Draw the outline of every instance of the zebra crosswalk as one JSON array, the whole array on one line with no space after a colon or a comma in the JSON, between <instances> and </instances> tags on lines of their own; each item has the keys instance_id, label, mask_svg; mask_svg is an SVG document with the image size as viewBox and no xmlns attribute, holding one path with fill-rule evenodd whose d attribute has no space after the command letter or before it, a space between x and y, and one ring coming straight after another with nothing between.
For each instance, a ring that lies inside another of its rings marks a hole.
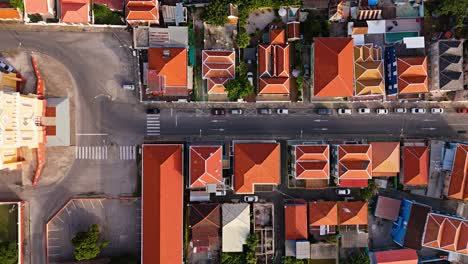
<instances>
[{"instance_id":1,"label":"zebra crosswalk","mask_svg":"<svg viewBox=\"0 0 468 264\"><path fill-rule=\"evenodd\" d=\"M103 160L108 159L108 150L107 146L77 146L76 149L76 159L91 160Z\"/></svg>"},{"instance_id":2,"label":"zebra crosswalk","mask_svg":"<svg viewBox=\"0 0 468 264\"><path fill-rule=\"evenodd\" d=\"M134 146L120 146L119 149L119 156L121 160L135 160L136 158L136 147Z\"/></svg>"},{"instance_id":3,"label":"zebra crosswalk","mask_svg":"<svg viewBox=\"0 0 468 264\"><path fill-rule=\"evenodd\" d=\"M147 135L150 136L156 136L160 135L160 125L159 114L147 114Z\"/></svg>"}]
</instances>

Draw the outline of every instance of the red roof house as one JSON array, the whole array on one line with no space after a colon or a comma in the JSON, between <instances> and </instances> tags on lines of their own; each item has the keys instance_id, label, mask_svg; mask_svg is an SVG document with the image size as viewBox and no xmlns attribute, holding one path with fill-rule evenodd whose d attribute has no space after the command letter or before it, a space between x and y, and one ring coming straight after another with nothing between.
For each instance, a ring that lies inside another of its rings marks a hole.
<instances>
[{"instance_id":1,"label":"red roof house","mask_svg":"<svg viewBox=\"0 0 468 264\"><path fill-rule=\"evenodd\" d=\"M285 233L286 231L285 238L287 240L306 240L308 237L307 213L307 203L299 203L297 204L289 204L285 205Z\"/></svg>"},{"instance_id":2,"label":"red roof house","mask_svg":"<svg viewBox=\"0 0 468 264\"><path fill-rule=\"evenodd\" d=\"M277 143L236 143L234 146L234 190L236 194L249 193L254 193L254 185L276 185L280 183L280 145Z\"/></svg>"},{"instance_id":3,"label":"red roof house","mask_svg":"<svg viewBox=\"0 0 468 264\"><path fill-rule=\"evenodd\" d=\"M90 21L90 0L61 0L61 22L66 23L75 23L88 24Z\"/></svg>"},{"instance_id":4,"label":"red roof house","mask_svg":"<svg viewBox=\"0 0 468 264\"><path fill-rule=\"evenodd\" d=\"M368 206L367 202L356 201L354 202L342 202L338 203L338 215L339 225L368 225Z\"/></svg>"},{"instance_id":5,"label":"red roof house","mask_svg":"<svg viewBox=\"0 0 468 264\"><path fill-rule=\"evenodd\" d=\"M288 42L289 41L299 40L300 38L300 22L296 21L292 21L287 23Z\"/></svg>"},{"instance_id":6,"label":"red roof house","mask_svg":"<svg viewBox=\"0 0 468 264\"><path fill-rule=\"evenodd\" d=\"M403 172L404 172L403 179L403 184L410 186L423 186L428 184L428 171L429 151L427 146L404 146L403 157L403 163L404 167Z\"/></svg>"},{"instance_id":7,"label":"red roof house","mask_svg":"<svg viewBox=\"0 0 468 264\"><path fill-rule=\"evenodd\" d=\"M127 23L131 25L144 24L159 24L159 19L158 0L128 0L126 7L126 17Z\"/></svg>"},{"instance_id":8,"label":"red roof house","mask_svg":"<svg viewBox=\"0 0 468 264\"><path fill-rule=\"evenodd\" d=\"M412 249L399 249L395 250L390 250L377 252L373 252L373 257L375 261L375 262L372 263L379 264L418 264L418 256L416 250Z\"/></svg>"},{"instance_id":9,"label":"red roof house","mask_svg":"<svg viewBox=\"0 0 468 264\"><path fill-rule=\"evenodd\" d=\"M53 13L51 9L49 6L49 0L25 0L24 3L24 5L25 13L30 14L46 14ZM49 7L50 8L50 12L49 9Z\"/></svg>"},{"instance_id":10,"label":"red roof house","mask_svg":"<svg viewBox=\"0 0 468 264\"><path fill-rule=\"evenodd\" d=\"M0 20L19 20L23 17L22 16L18 9L16 8L11 7L11 5L7 3L3 5L0 5Z\"/></svg>"},{"instance_id":11,"label":"red roof house","mask_svg":"<svg viewBox=\"0 0 468 264\"><path fill-rule=\"evenodd\" d=\"M315 38L314 49L314 96L321 97L348 97L353 96L354 90L354 73L353 69L354 65L354 59L353 38Z\"/></svg>"},{"instance_id":12,"label":"red roof house","mask_svg":"<svg viewBox=\"0 0 468 264\"><path fill-rule=\"evenodd\" d=\"M142 202L142 224L142 264L165 263L182 263L183 257L183 149L182 145L175 144L171 145L143 145Z\"/></svg>"},{"instance_id":13,"label":"red roof house","mask_svg":"<svg viewBox=\"0 0 468 264\"><path fill-rule=\"evenodd\" d=\"M468 253L468 221L464 219L433 213L429 213L426 221L422 244L422 246L450 252L454 252L467 255Z\"/></svg>"},{"instance_id":14,"label":"red roof house","mask_svg":"<svg viewBox=\"0 0 468 264\"><path fill-rule=\"evenodd\" d=\"M428 88L427 57L411 57L409 58L397 58L398 84L398 89L400 94L428 93Z\"/></svg>"},{"instance_id":15,"label":"red roof house","mask_svg":"<svg viewBox=\"0 0 468 264\"><path fill-rule=\"evenodd\" d=\"M378 217L385 219L394 221L398 219L401 205L401 200L391 198L383 196L378 196L377 204L375 210L375 216Z\"/></svg>"},{"instance_id":16,"label":"red roof house","mask_svg":"<svg viewBox=\"0 0 468 264\"><path fill-rule=\"evenodd\" d=\"M329 145L299 145L295 147L295 175L296 179L329 179L329 173L330 169L329 160Z\"/></svg>"},{"instance_id":17,"label":"red roof house","mask_svg":"<svg viewBox=\"0 0 468 264\"><path fill-rule=\"evenodd\" d=\"M203 50L202 53L202 78L207 80L207 86L208 94L225 94L228 92L225 91L224 84L229 80L235 78L235 51Z\"/></svg>"},{"instance_id":18,"label":"red roof house","mask_svg":"<svg viewBox=\"0 0 468 264\"><path fill-rule=\"evenodd\" d=\"M400 142L369 142L372 147L372 176L375 177L382 176L387 177L396 176L400 171Z\"/></svg>"},{"instance_id":19,"label":"red roof house","mask_svg":"<svg viewBox=\"0 0 468 264\"><path fill-rule=\"evenodd\" d=\"M214 184L222 182L222 146L191 146L190 149L189 160L190 158L190 188L206 188L206 184Z\"/></svg>"},{"instance_id":20,"label":"red roof house","mask_svg":"<svg viewBox=\"0 0 468 264\"><path fill-rule=\"evenodd\" d=\"M200 204L191 204L189 208L189 223L190 227L193 246L197 251L208 250L219 247L220 245L221 212L221 208L220 204L209 204L204 203Z\"/></svg>"},{"instance_id":21,"label":"red roof house","mask_svg":"<svg viewBox=\"0 0 468 264\"><path fill-rule=\"evenodd\" d=\"M187 52L187 48L175 48L160 47L156 48L150 48L148 54L148 90L151 92L155 92L169 96L187 96L188 92L187 68L188 64Z\"/></svg>"},{"instance_id":22,"label":"red roof house","mask_svg":"<svg viewBox=\"0 0 468 264\"><path fill-rule=\"evenodd\" d=\"M334 226L338 225L338 208L336 202L309 202L309 226L323 226L327 225L330 226Z\"/></svg>"},{"instance_id":23,"label":"red roof house","mask_svg":"<svg viewBox=\"0 0 468 264\"><path fill-rule=\"evenodd\" d=\"M448 191L448 197L456 199L468 200L468 145L462 144L458 144L457 146L451 173L449 186Z\"/></svg>"},{"instance_id":24,"label":"red roof house","mask_svg":"<svg viewBox=\"0 0 468 264\"><path fill-rule=\"evenodd\" d=\"M338 168L339 186L344 187L366 187L370 178L371 180L372 160L372 150L371 145L338 145Z\"/></svg>"}]
</instances>

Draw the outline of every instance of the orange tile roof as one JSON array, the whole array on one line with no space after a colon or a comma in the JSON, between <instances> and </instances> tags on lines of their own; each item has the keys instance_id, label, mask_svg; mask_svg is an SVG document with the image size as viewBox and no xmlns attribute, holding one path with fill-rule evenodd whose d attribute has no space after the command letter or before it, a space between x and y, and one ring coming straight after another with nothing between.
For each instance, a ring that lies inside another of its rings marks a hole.
<instances>
[{"instance_id":1,"label":"orange tile roof","mask_svg":"<svg viewBox=\"0 0 468 264\"><path fill-rule=\"evenodd\" d=\"M448 193L448 197L456 199L468 200L468 145L462 144L458 144L457 146L453 164L452 169L449 186Z\"/></svg>"},{"instance_id":2,"label":"orange tile roof","mask_svg":"<svg viewBox=\"0 0 468 264\"><path fill-rule=\"evenodd\" d=\"M374 256L376 261L376 264L418 264L418 256L416 250L412 249L399 249L397 250L391 250L378 252L374 252Z\"/></svg>"},{"instance_id":3,"label":"orange tile roof","mask_svg":"<svg viewBox=\"0 0 468 264\"><path fill-rule=\"evenodd\" d=\"M225 91L224 84L229 80L235 78L235 52L233 51L202 50L202 78L207 80L209 94L220 93L224 94L228 92Z\"/></svg>"},{"instance_id":4,"label":"orange tile roof","mask_svg":"<svg viewBox=\"0 0 468 264\"><path fill-rule=\"evenodd\" d=\"M329 145L300 145L295 147L295 155L296 159L295 164L295 170L296 172L295 177L298 179L329 179L329 173L330 169L329 160Z\"/></svg>"},{"instance_id":5,"label":"orange tile roof","mask_svg":"<svg viewBox=\"0 0 468 264\"><path fill-rule=\"evenodd\" d=\"M183 247L182 243L183 237L183 154L182 145L177 145L143 145L143 169L142 184L143 188L142 197L143 223L142 228L142 264L163 263L182 263Z\"/></svg>"},{"instance_id":6,"label":"orange tile roof","mask_svg":"<svg viewBox=\"0 0 468 264\"><path fill-rule=\"evenodd\" d=\"M376 177L381 176L386 176L384 177L392 176L396 176L400 171L400 142L371 142L370 144L372 147L372 176Z\"/></svg>"},{"instance_id":7,"label":"orange tile roof","mask_svg":"<svg viewBox=\"0 0 468 264\"><path fill-rule=\"evenodd\" d=\"M356 201L354 202L342 202L338 203L338 217L340 225L368 225L368 206L367 202Z\"/></svg>"},{"instance_id":8,"label":"orange tile roof","mask_svg":"<svg viewBox=\"0 0 468 264\"><path fill-rule=\"evenodd\" d=\"M315 38L314 51L314 96L321 97L346 97L353 96L354 86L353 61L353 38Z\"/></svg>"},{"instance_id":9,"label":"orange tile roof","mask_svg":"<svg viewBox=\"0 0 468 264\"><path fill-rule=\"evenodd\" d=\"M139 22L154 24L159 24L159 19L158 0L128 0L126 8L126 17L127 23L132 24L141 23Z\"/></svg>"},{"instance_id":10,"label":"orange tile roof","mask_svg":"<svg viewBox=\"0 0 468 264\"><path fill-rule=\"evenodd\" d=\"M285 240L304 240L308 238L307 214L307 204L299 204L285 205Z\"/></svg>"},{"instance_id":11,"label":"orange tile roof","mask_svg":"<svg viewBox=\"0 0 468 264\"><path fill-rule=\"evenodd\" d=\"M309 226L338 225L338 207L336 202L309 202Z\"/></svg>"},{"instance_id":12,"label":"orange tile roof","mask_svg":"<svg viewBox=\"0 0 468 264\"><path fill-rule=\"evenodd\" d=\"M207 80L207 89L209 94L227 94L227 91L225 90L225 86L229 80L232 80L229 78L210 78L208 79Z\"/></svg>"},{"instance_id":13,"label":"orange tile roof","mask_svg":"<svg viewBox=\"0 0 468 264\"><path fill-rule=\"evenodd\" d=\"M68 23L79 23L86 24L90 22L89 20L90 4L89 0L61 0L61 22Z\"/></svg>"},{"instance_id":14,"label":"orange tile roof","mask_svg":"<svg viewBox=\"0 0 468 264\"><path fill-rule=\"evenodd\" d=\"M48 4L48 0L25 0L24 6L25 8L25 12L31 14L37 14L35 13L41 14L45 14L49 13Z\"/></svg>"},{"instance_id":15,"label":"orange tile roof","mask_svg":"<svg viewBox=\"0 0 468 264\"><path fill-rule=\"evenodd\" d=\"M300 39L300 22L296 21L290 21L292 22L288 22L287 26L288 34L288 39L292 40L296 39Z\"/></svg>"},{"instance_id":16,"label":"orange tile roof","mask_svg":"<svg viewBox=\"0 0 468 264\"><path fill-rule=\"evenodd\" d=\"M21 19L21 16L18 10L14 8L0 8L0 19L13 20Z\"/></svg>"},{"instance_id":17,"label":"orange tile roof","mask_svg":"<svg viewBox=\"0 0 468 264\"><path fill-rule=\"evenodd\" d=\"M358 45L354 47L354 55L355 61L354 65L355 83L355 89L356 95L370 95L385 94L384 75L383 63L382 56L382 49L371 44L364 45Z\"/></svg>"},{"instance_id":18,"label":"orange tile roof","mask_svg":"<svg viewBox=\"0 0 468 264\"><path fill-rule=\"evenodd\" d=\"M371 145L338 145L338 173L339 179L370 179L372 174L371 173L372 165L371 159L372 153L372 149Z\"/></svg>"},{"instance_id":19,"label":"orange tile roof","mask_svg":"<svg viewBox=\"0 0 468 264\"><path fill-rule=\"evenodd\" d=\"M259 78L259 83L258 94L289 94L290 92L290 78L282 78L284 77L276 78L271 78L267 77L265 78Z\"/></svg>"},{"instance_id":20,"label":"orange tile roof","mask_svg":"<svg viewBox=\"0 0 468 264\"><path fill-rule=\"evenodd\" d=\"M403 156L404 169L403 182L405 185L416 186L423 185L427 185L428 181L428 159L429 161L428 146L405 146Z\"/></svg>"},{"instance_id":21,"label":"orange tile roof","mask_svg":"<svg viewBox=\"0 0 468 264\"><path fill-rule=\"evenodd\" d=\"M426 247L434 248L446 251L455 252L462 254L468 254L468 221L463 219L433 213L429 213L427 218L422 245Z\"/></svg>"},{"instance_id":22,"label":"orange tile roof","mask_svg":"<svg viewBox=\"0 0 468 264\"><path fill-rule=\"evenodd\" d=\"M150 70L155 70L156 74L162 77L162 85L165 89L178 88L182 89L187 90L188 81L187 80L187 69L186 71L188 65L187 50L186 48L166 48L161 47L159 48L150 48L148 54L149 59L148 60L149 65L148 68ZM169 52L169 56L164 55L165 52Z\"/></svg>"},{"instance_id":23,"label":"orange tile roof","mask_svg":"<svg viewBox=\"0 0 468 264\"><path fill-rule=\"evenodd\" d=\"M259 82L258 87L259 89L258 94L289 94L290 88L290 67L289 54L290 50L289 45L271 45L261 44L258 48L258 62Z\"/></svg>"},{"instance_id":24,"label":"orange tile roof","mask_svg":"<svg viewBox=\"0 0 468 264\"><path fill-rule=\"evenodd\" d=\"M234 189L235 193L254 193L254 184L280 184L280 145L277 143L236 143L234 146Z\"/></svg>"},{"instance_id":25,"label":"orange tile roof","mask_svg":"<svg viewBox=\"0 0 468 264\"><path fill-rule=\"evenodd\" d=\"M400 94L424 93L428 92L428 82L427 57L413 57L409 58L398 58L397 61L398 83L398 89Z\"/></svg>"},{"instance_id":26,"label":"orange tile roof","mask_svg":"<svg viewBox=\"0 0 468 264\"><path fill-rule=\"evenodd\" d=\"M271 29L269 33L270 37L270 44L273 45L280 45L285 44L285 30L283 29Z\"/></svg>"},{"instance_id":27,"label":"orange tile roof","mask_svg":"<svg viewBox=\"0 0 468 264\"><path fill-rule=\"evenodd\" d=\"M214 184L222 182L222 146L191 146L189 154L190 158L190 187L195 188L206 187L206 184Z\"/></svg>"}]
</instances>

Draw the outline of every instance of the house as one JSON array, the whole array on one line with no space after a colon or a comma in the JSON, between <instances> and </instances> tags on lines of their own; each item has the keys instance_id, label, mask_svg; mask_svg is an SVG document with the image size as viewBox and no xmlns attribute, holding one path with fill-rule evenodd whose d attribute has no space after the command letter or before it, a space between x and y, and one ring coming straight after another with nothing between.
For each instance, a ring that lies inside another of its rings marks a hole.
<instances>
[{"instance_id":1,"label":"house","mask_svg":"<svg viewBox=\"0 0 468 264\"><path fill-rule=\"evenodd\" d=\"M341 248L363 248L368 247L368 234L367 230L368 220L368 206L367 202L357 201L351 202L338 202L338 216L339 232L342 236L341 243Z\"/></svg>"},{"instance_id":2,"label":"house","mask_svg":"<svg viewBox=\"0 0 468 264\"><path fill-rule=\"evenodd\" d=\"M54 8L54 2L50 0L25 0L24 2L24 6L25 14L39 14L44 17L53 17L54 13L53 6Z\"/></svg>"},{"instance_id":3,"label":"house","mask_svg":"<svg viewBox=\"0 0 468 264\"><path fill-rule=\"evenodd\" d=\"M285 221L285 240L308 240L307 211L307 204L303 201L295 201L291 203L287 203L284 207Z\"/></svg>"},{"instance_id":4,"label":"house","mask_svg":"<svg viewBox=\"0 0 468 264\"><path fill-rule=\"evenodd\" d=\"M372 149L372 177L392 177L396 176L400 171L400 142L370 142Z\"/></svg>"},{"instance_id":5,"label":"house","mask_svg":"<svg viewBox=\"0 0 468 264\"><path fill-rule=\"evenodd\" d=\"M401 203L401 200L391 198L383 196L378 196L377 202L375 210L375 213L374 213L376 217L382 218L387 220L396 221L399 215Z\"/></svg>"},{"instance_id":6,"label":"house","mask_svg":"<svg viewBox=\"0 0 468 264\"><path fill-rule=\"evenodd\" d=\"M337 177L338 185L342 187L367 187L368 181L372 176L372 145L337 145L337 160L336 173Z\"/></svg>"},{"instance_id":7,"label":"house","mask_svg":"<svg viewBox=\"0 0 468 264\"><path fill-rule=\"evenodd\" d=\"M148 87L146 92L147 94L167 96L187 96L189 92L187 75L188 77L187 68L188 64L187 49L180 47L158 47L156 48L149 48L148 55L148 68L147 77Z\"/></svg>"},{"instance_id":8,"label":"house","mask_svg":"<svg viewBox=\"0 0 468 264\"><path fill-rule=\"evenodd\" d=\"M227 92L224 85L230 80L235 79L235 51L219 50L202 50L202 79L207 80L207 90L208 94L219 94L227 96Z\"/></svg>"},{"instance_id":9,"label":"house","mask_svg":"<svg viewBox=\"0 0 468 264\"><path fill-rule=\"evenodd\" d=\"M61 13L61 17L60 22L66 23L81 24L89 24L91 21L91 5L89 0L61 0L61 7L60 11Z\"/></svg>"},{"instance_id":10,"label":"house","mask_svg":"<svg viewBox=\"0 0 468 264\"><path fill-rule=\"evenodd\" d=\"M224 203L222 206L222 252L243 252L243 246L246 242L247 237L250 233L250 204L244 203L233 204Z\"/></svg>"},{"instance_id":11,"label":"house","mask_svg":"<svg viewBox=\"0 0 468 264\"><path fill-rule=\"evenodd\" d=\"M57 146L70 146L71 142L70 137L70 105L69 98L60 98L54 97L52 98L48 97L47 100L47 104L45 112L45 116L40 119L46 123L45 127L46 131L46 147ZM78 149L78 156L82 153L82 149Z\"/></svg>"},{"instance_id":12,"label":"house","mask_svg":"<svg viewBox=\"0 0 468 264\"><path fill-rule=\"evenodd\" d=\"M290 100L289 96L290 92L290 46L285 41L286 36L284 29L271 29L269 33L269 44L260 44L258 47L258 77L259 75L258 84L258 100Z\"/></svg>"},{"instance_id":13,"label":"house","mask_svg":"<svg viewBox=\"0 0 468 264\"><path fill-rule=\"evenodd\" d=\"M145 144L142 146L143 152L143 158L142 165L143 169L142 176L143 193L142 200L142 257L141 264L160 263L182 263L183 259L183 184L184 180L183 171L183 145L179 144Z\"/></svg>"},{"instance_id":14,"label":"house","mask_svg":"<svg viewBox=\"0 0 468 264\"><path fill-rule=\"evenodd\" d=\"M397 57L398 87L398 94L411 94L428 93L428 74L427 57Z\"/></svg>"},{"instance_id":15,"label":"house","mask_svg":"<svg viewBox=\"0 0 468 264\"><path fill-rule=\"evenodd\" d=\"M309 232L316 238L320 236L324 236L330 234L335 234L337 229L338 221L338 206L336 202L309 202L308 206L309 212Z\"/></svg>"},{"instance_id":16,"label":"house","mask_svg":"<svg viewBox=\"0 0 468 264\"><path fill-rule=\"evenodd\" d=\"M369 44L359 45L354 46L354 60L355 94L356 96L369 95L385 95L384 74L384 68L382 54L382 50L380 47Z\"/></svg>"},{"instance_id":17,"label":"house","mask_svg":"<svg viewBox=\"0 0 468 264\"><path fill-rule=\"evenodd\" d=\"M417 252L413 249L397 249L393 250L389 250L376 252L371 252L369 253L371 264L418 264L418 257Z\"/></svg>"},{"instance_id":18,"label":"house","mask_svg":"<svg viewBox=\"0 0 468 264\"><path fill-rule=\"evenodd\" d=\"M308 186L323 187L328 186L330 175L330 166L329 162L330 156L330 149L329 145L298 145L294 147L294 158L293 163L294 171L293 176L298 180L305 180Z\"/></svg>"},{"instance_id":19,"label":"house","mask_svg":"<svg viewBox=\"0 0 468 264\"><path fill-rule=\"evenodd\" d=\"M161 10L163 18L164 24L173 24L177 26L181 23L187 23L187 7L185 7L180 3L176 3L176 5L175 6L163 5L161 6Z\"/></svg>"},{"instance_id":20,"label":"house","mask_svg":"<svg viewBox=\"0 0 468 264\"><path fill-rule=\"evenodd\" d=\"M0 4L0 20L21 20L22 18L22 12L21 12L16 8L15 8L11 5L10 5L9 1L5 1L1 3Z\"/></svg>"},{"instance_id":21,"label":"house","mask_svg":"<svg viewBox=\"0 0 468 264\"><path fill-rule=\"evenodd\" d=\"M289 42L293 41L298 40L301 38L300 29L300 22L298 21L291 21L287 23L287 37Z\"/></svg>"},{"instance_id":22,"label":"house","mask_svg":"<svg viewBox=\"0 0 468 264\"><path fill-rule=\"evenodd\" d=\"M351 97L354 93L354 73L353 68L354 62L353 43L354 43L352 38L315 38L313 47L314 65L314 89L313 95L317 97Z\"/></svg>"},{"instance_id":23,"label":"house","mask_svg":"<svg viewBox=\"0 0 468 264\"><path fill-rule=\"evenodd\" d=\"M403 184L409 186L427 186L428 182L428 174L429 154L429 150L427 146L403 146Z\"/></svg>"},{"instance_id":24,"label":"house","mask_svg":"<svg viewBox=\"0 0 468 264\"><path fill-rule=\"evenodd\" d=\"M159 25L159 19L158 0L128 0L125 10L126 10L126 20L128 24L132 26L141 25Z\"/></svg>"},{"instance_id":25,"label":"house","mask_svg":"<svg viewBox=\"0 0 468 264\"><path fill-rule=\"evenodd\" d=\"M421 249L423 233L424 233L424 222L431 210L429 206L412 201L404 199L401 205L399 215L397 220L393 223L391 235L394 242L403 247L417 250Z\"/></svg>"},{"instance_id":26,"label":"house","mask_svg":"<svg viewBox=\"0 0 468 264\"><path fill-rule=\"evenodd\" d=\"M464 200L468 200L468 145L464 144L457 144L456 150L452 167L452 169L449 180L447 195L450 198Z\"/></svg>"},{"instance_id":27,"label":"house","mask_svg":"<svg viewBox=\"0 0 468 264\"><path fill-rule=\"evenodd\" d=\"M422 242L422 246L439 250L461 254L468 255L468 220L460 217L449 216L436 213L429 213L425 224Z\"/></svg>"},{"instance_id":28,"label":"house","mask_svg":"<svg viewBox=\"0 0 468 264\"><path fill-rule=\"evenodd\" d=\"M189 204L189 227L191 232L192 244L195 252L209 251L216 250L220 248L220 240L221 218L221 204L213 204L201 203L199 204Z\"/></svg>"},{"instance_id":29,"label":"house","mask_svg":"<svg viewBox=\"0 0 468 264\"><path fill-rule=\"evenodd\" d=\"M272 189L267 187L277 185L280 183L280 147L279 143L234 143L234 164L233 189L236 194L250 194L254 193L256 188L262 187L270 190Z\"/></svg>"},{"instance_id":30,"label":"house","mask_svg":"<svg viewBox=\"0 0 468 264\"><path fill-rule=\"evenodd\" d=\"M189 166L190 178L190 189L199 189L206 190L208 185L215 185L219 184L223 182L222 173L223 173L222 160L222 146L204 146L190 146L189 151L189 158L190 162Z\"/></svg>"},{"instance_id":31,"label":"house","mask_svg":"<svg viewBox=\"0 0 468 264\"><path fill-rule=\"evenodd\" d=\"M433 54L432 67L438 69L438 73L437 78L433 78L433 83L432 87L440 89L442 91L454 91L463 90L464 85L463 62L463 40L440 40L434 44L431 50Z\"/></svg>"}]
</instances>

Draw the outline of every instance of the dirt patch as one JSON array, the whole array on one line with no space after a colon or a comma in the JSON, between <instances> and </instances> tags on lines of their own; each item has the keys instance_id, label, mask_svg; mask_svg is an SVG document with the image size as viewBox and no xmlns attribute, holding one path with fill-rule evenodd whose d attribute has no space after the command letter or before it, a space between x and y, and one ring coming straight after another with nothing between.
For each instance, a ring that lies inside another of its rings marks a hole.
<instances>
[{"instance_id":1,"label":"dirt patch","mask_svg":"<svg viewBox=\"0 0 468 264\"><path fill-rule=\"evenodd\" d=\"M46 162L42 173L40 177L38 182L38 186L47 186L53 184L55 184L61 180L66 176L73 165L75 158L75 149L74 145L69 147L50 147L46 148Z\"/></svg>"},{"instance_id":2,"label":"dirt patch","mask_svg":"<svg viewBox=\"0 0 468 264\"><path fill-rule=\"evenodd\" d=\"M250 14L248 19L247 32L248 34L254 33L258 30L257 29L261 31L276 18L276 15L274 10L270 9L263 9L261 10L257 10L251 13Z\"/></svg>"},{"instance_id":3,"label":"dirt patch","mask_svg":"<svg viewBox=\"0 0 468 264\"><path fill-rule=\"evenodd\" d=\"M14 51L12 52L3 52L1 55L6 61L16 69L18 73L20 73L25 82L22 83L20 87L20 93L25 94L36 93L35 85L35 76L31 62L31 55L27 52L22 52Z\"/></svg>"}]
</instances>

